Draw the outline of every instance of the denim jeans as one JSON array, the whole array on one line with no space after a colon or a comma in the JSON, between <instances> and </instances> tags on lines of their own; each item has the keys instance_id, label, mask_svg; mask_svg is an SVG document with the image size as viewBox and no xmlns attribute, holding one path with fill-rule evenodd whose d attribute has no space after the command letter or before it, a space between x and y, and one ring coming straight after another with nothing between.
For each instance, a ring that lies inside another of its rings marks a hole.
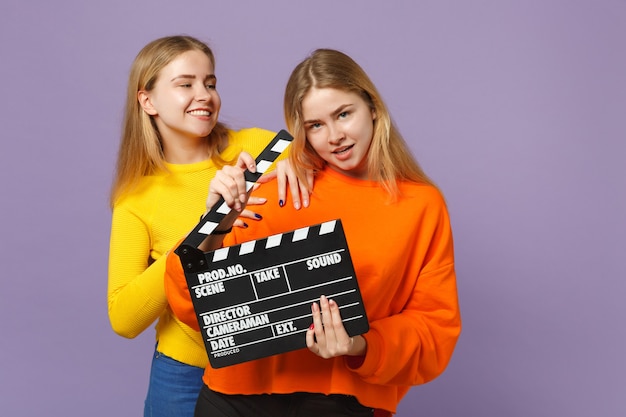
<instances>
[{"instance_id":1,"label":"denim jeans","mask_svg":"<svg viewBox=\"0 0 626 417\"><path fill-rule=\"evenodd\" d=\"M148 391L144 409L144 417L193 417L198 396L203 383L202 378L204 369L179 362L155 350L152 362Z\"/></svg>"}]
</instances>

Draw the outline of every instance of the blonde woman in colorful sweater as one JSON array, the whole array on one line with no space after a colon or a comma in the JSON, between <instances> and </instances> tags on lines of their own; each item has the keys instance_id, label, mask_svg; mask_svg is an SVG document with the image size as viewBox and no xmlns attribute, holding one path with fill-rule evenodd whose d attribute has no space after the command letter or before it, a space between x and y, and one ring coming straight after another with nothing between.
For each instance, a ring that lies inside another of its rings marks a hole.
<instances>
[{"instance_id":1,"label":"blonde woman in colorful sweater","mask_svg":"<svg viewBox=\"0 0 626 417\"><path fill-rule=\"evenodd\" d=\"M393 124L379 93L363 70L347 55L335 50L317 50L295 68L287 84L284 105L287 127L294 137L290 154L292 166L303 180L308 169L316 170L315 189L308 209L279 211L272 203L258 208L264 220L247 229L236 228L226 235L210 235L199 248L210 250L276 234L335 219L341 219L370 325L369 331L362 335L349 337L342 323L338 303L322 294L311 306L311 326L306 332L307 348L217 369L206 367L203 386L196 409L196 417L278 416L388 416L395 412L399 402L411 387L431 381L444 371L452 355L461 327L456 284L451 226L443 196L421 169ZM167 296L175 315L191 327L199 329L179 257L171 251L167 260L165 283ZM221 195L232 209L241 210L246 205L240 196L245 189L242 172L251 157L243 156L237 165L224 167L211 183L208 206L214 204ZM275 183L265 184L252 195L271 200L276 192Z\"/></svg>"},{"instance_id":2,"label":"blonde woman in colorful sweater","mask_svg":"<svg viewBox=\"0 0 626 417\"><path fill-rule=\"evenodd\" d=\"M243 150L254 155L258 154L274 136L273 132L255 128L232 131L218 121L221 102L217 89L213 53L206 44L190 36L169 36L152 41L139 52L130 70L125 117L111 197L112 211L108 281L108 313L113 330L121 336L134 338L156 322L156 343L144 412L145 417L191 417L202 383L202 374L208 360L202 341L197 332L173 316L164 292L165 255L197 222L205 207L210 180L224 164L234 162ZM308 190L303 186L300 191L292 194L294 203L308 204ZM283 185L290 167L280 164L279 175ZM260 215L244 210L242 217L259 220ZM263 204L262 199L256 197L252 204ZM244 219L238 219L238 225L246 226ZM279 199L285 201L284 188Z\"/></svg>"}]
</instances>

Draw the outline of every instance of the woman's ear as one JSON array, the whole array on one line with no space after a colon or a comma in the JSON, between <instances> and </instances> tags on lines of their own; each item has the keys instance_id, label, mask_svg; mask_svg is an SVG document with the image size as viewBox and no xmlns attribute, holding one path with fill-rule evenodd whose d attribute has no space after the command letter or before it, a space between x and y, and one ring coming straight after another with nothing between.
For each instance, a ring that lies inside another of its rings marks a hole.
<instances>
[{"instance_id":1,"label":"woman's ear","mask_svg":"<svg viewBox=\"0 0 626 417\"><path fill-rule=\"evenodd\" d=\"M156 110L152 104L151 99L149 92L144 90L140 90L137 94L137 98L140 105L143 109L148 115L154 116L158 114Z\"/></svg>"},{"instance_id":2,"label":"woman's ear","mask_svg":"<svg viewBox=\"0 0 626 417\"><path fill-rule=\"evenodd\" d=\"M372 118L372 120L375 121L377 117L376 111L373 107L371 110Z\"/></svg>"}]
</instances>

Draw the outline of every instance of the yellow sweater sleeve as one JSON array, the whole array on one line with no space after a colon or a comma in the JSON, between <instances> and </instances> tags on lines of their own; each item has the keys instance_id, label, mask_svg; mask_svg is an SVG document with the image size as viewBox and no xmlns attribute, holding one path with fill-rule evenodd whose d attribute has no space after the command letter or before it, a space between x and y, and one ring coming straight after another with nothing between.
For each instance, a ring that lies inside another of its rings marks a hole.
<instances>
[{"instance_id":1,"label":"yellow sweater sleeve","mask_svg":"<svg viewBox=\"0 0 626 417\"><path fill-rule=\"evenodd\" d=\"M156 320L166 307L167 303L162 282L162 277L165 269L163 259L158 259L149 266L149 260L152 252L149 226L141 216L141 213L133 213L131 209L123 205L114 210L112 219L111 238L109 261L109 281L108 285L109 315L113 330L120 335L129 338L134 338Z\"/></svg>"}]
</instances>

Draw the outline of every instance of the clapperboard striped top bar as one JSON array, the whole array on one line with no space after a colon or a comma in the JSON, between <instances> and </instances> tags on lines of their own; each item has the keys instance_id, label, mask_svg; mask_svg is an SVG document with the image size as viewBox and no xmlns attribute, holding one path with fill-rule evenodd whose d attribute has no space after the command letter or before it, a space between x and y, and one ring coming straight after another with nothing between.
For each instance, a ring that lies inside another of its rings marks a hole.
<instances>
[{"instance_id":1,"label":"clapperboard striped top bar","mask_svg":"<svg viewBox=\"0 0 626 417\"><path fill-rule=\"evenodd\" d=\"M257 167L256 174L246 170L244 174L246 179L246 190L249 192L258 179L266 172L278 157L290 144L293 138L287 131L281 130L277 134L263 151L259 155L255 160ZM198 224L180 245L179 249L184 246L198 247L202 241L216 229L224 218L231 210L225 203L224 199L220 198L213 208L202 218ZM179 250L175 252L180 256Z\"/></svg>"},{"instance_id":2,"label":"clapperboard striped top bar","mask_svg":"<svg viewBox=\"0 0 626 417\"><path fill-rule=\"evenodd\" d=\"M263 244L263 248L267 249L279 246L281 243L285 234L281 233L281 234L272 235L264 239L249 241L238 245L238 250L236 255L241 256L253 253L257 244ZM298 229L290 233L291 237L290 242L296 242L307 239L308 235L311 230L311 226ZM322 235L333 232L335 230L337 222L336 220L331 220L323 223L317 226L318 227L317 234ZM221 261L227 259L229 254L233 248L229 247L225 247L217 249L213 253L213 262Z\"/></svg>"}]
</instances>

